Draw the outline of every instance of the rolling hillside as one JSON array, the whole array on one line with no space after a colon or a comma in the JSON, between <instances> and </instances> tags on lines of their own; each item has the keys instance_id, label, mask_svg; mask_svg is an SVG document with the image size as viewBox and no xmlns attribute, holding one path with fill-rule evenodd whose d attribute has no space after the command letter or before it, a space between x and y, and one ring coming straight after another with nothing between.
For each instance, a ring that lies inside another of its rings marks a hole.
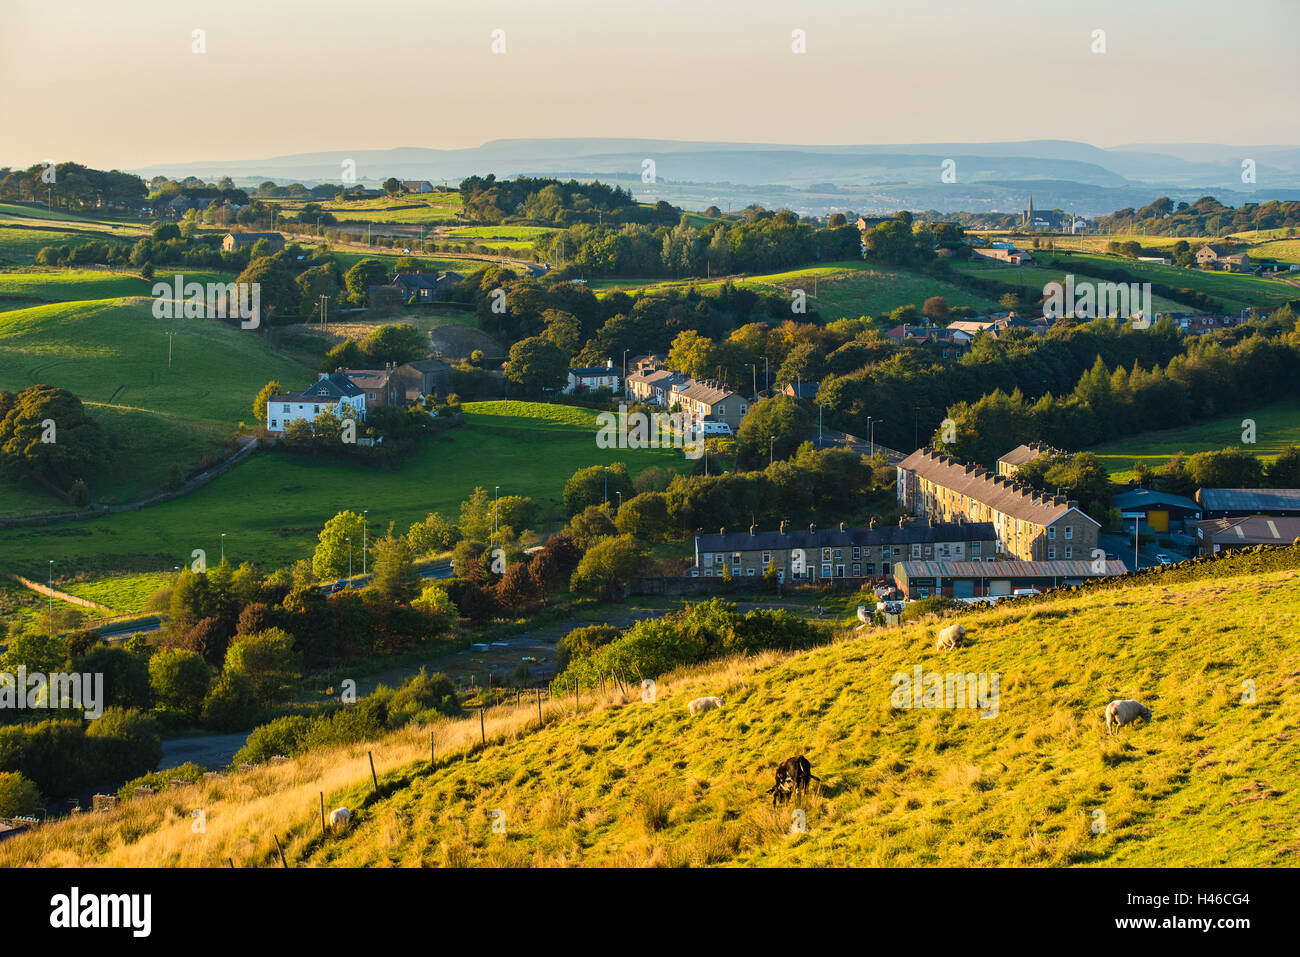
<instances>
[{"instance_id":1,"label":"rolling hillside","mask_svg":"<svg viewBox=\"0 0 1300 957\"><path fill-rule=\"evenodd\" d=\"M1300 770L1300 579L1300 545L1192 564L966 615L972 645L947 655L934 652L934 623L868 631L807 652L729 660L661 677L656 701L645 703L635 694L550 702L539 730L536 704L493 710L482 748L477 718L400 731L380 741L331 750L127 803L113 812L61 822L0 844L0 865L217 866L277 866L276 837L294 865L597 865L1295 866L1300 847L1294 825ZM926 671L986 673L1000 677L996 714L984 719L974 710L894 709L892 675ZM766 794L776 762L802 751L823 781L813 794L774 811ZM1153 706L1154 722L1107 735L1101 718L1106 701L1133 696ZM327 808L346 805L355 815L351 830L321 838L320 791ZM690 718L684 703L701 694L725 694L725 708ZM205 809L206 833L192 832L190 810ZM367 751L378 769L378 794L371 785ZM806 832L795 832L796 810L806 816Z\"/></svg>"}]
</instances>

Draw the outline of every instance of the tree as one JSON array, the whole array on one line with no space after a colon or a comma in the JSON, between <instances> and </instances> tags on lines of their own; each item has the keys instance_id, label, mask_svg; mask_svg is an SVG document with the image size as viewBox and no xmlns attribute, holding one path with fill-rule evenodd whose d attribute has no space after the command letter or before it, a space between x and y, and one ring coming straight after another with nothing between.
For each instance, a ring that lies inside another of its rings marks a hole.
<instances>
[{"instance_id":1,"label":"tree","mask_svg":"<svg viewBox=\"0 0 1300 957\"><path fill-rule=\"evenodd\" d=\"M1300 445L1291 442L1282 452L1272 464L1267 468L1267 486L1273 488L1300 488Z\"/></svg>"},{"instance_id":2,"label":"tree","mask_svg":"<svg viewBox=\"0 0 1300 957\"><path fill-rule=\"evenodd\" d=\"M1261 460L1242 448L1229 447L1218 451L1199 452L1190 457L1187 464L1197 486L1201 488L1256 488L1262 485L1264 473Z\"/></svg>"},{"instance_id":3,"label":"tree","mask_svg":"<svg viewBox=\"0 0 1300 957\"><path fill-rule=\"evenodd\" d=\"M388 269L381 260L368 257L360 260L345 273L344 283L353 305L366 306L369 286L384 284L388 277Z\"/></svg>"},{"instance_id":4,"label":"tree","mask_svg":"<svg viewBox=\"0 0 1300 957\"><path fill-rule=\"evenodd\" d=\"M302 663L300 653L295 649L293 637L282 629L273 628L266 631L242 637L232 643L227 651L223 674L238 673L246 675L250 680L258 702L264 705L270 705L286 697L292 690L292 684L298 680Z\"/></svg>"},{"instance_id":5,"label":"tree","mask_svg":"<svg viewBox=\"0 0 1300 957\"><path fill-rule=\"evenodd\" d=\"M951 310L946 299L941 296L934 296L926 299L922 307L922 313L936 323L942 323L949 315Z\"/></svg>"},{"instance_id":6,"label":"tree","mask_svg":"<svg viewBox=\"0 0 1300 957\"><path fill-rule=\"evenodd\" d=\"M231 732L249 729L255 724L260 712L257 696L251 679L243 672L231 672L222 674L212 686L204 702L202 713L202 724L210 730L220 732Z\"/></svg>"},{"instance_id":7,"label":"tree","mask_svg":"<svg viewBox=\"0 0 1300 957\"><path fill-rule=\"evenodd\" d=\"M159 724L154 718L138 710L112 707L105 710L101 716L91 722L85 732L91 756L91 771L96 781L128 780L154 770L163 756Z\"/></svg>"},{"instance_id":8,"label":"tree","mask_svg":"<svg viewBox=\"0 0 1300 957\"><path fill-rule=\"evenodd\" d=\"M505 378L515 387L519 394L530 396L539 396L546 392L560 388L565 382L569 365L569 357L560 347L543 335L520 340L511 347L505 370Z\"/></svg>"},{"instance_id":9,"label":"tree","mask_svg":"<svg viewBox=\"0 0 1300 957\"><path fill-rule=\"evenodd\" d=\"M616 537L607 537L597 542L586 552L570 579L570 587L575 593L592 597L604 597L617 600L622 598L624 590L630 582L643 573L647 554L647 550L630 535L621 535Z\"/></svg>"},{"instance_id":10,"label":"tree","mask_svg":"<svg viewBox=\"0 0 1300 957\"><path fill-rule=\"evenodd\" d=\"M267 419L267 411L270 398L275 395L283 395L285 390L277 380L271 380L259 392L254 401L253 408L257 421L265 423Z\"/></svg>"},{"instance_id":11,"label":"tree","mask_svg":"<svg viewBox=\"0 0 1300 957\"><path fill-rule=\"evenodd\" d=\"M0 817L11 818L19 816L32 816L43 810L46 805L36 785L23 775L15 771L0 771Z\"/></svg>"},{"instance_id":12,"label":"tree","mask_svg":"<svg viewBox=\"0 0 1300 957\"><path fill-rule=\"evenodd\" d=\"M388 536L374 543L371 585L387 602L402 604L409 603L420 591L420 582L415 570L411 549L404 538Z\"/></svg>"},{"instance_id":13,"label":"tree","mask_svg":"<svg viewBox=\"0 0 1300 957\"><path fill-rule=\"evenodd\" d=\"M436 512L430 512L423 521L411 524L406 534L407 541L414 553L422 555L446 551L455 545L460 536L457 527Z\"/></svg>"},{"instance_id":14,"label":"tree","mask_svg":"<svg viewBox=\"0 0 1300 957\"><path fill-rule=\"evenodd\" d=\"M616 526L619 533L629 535L646 544L656 544L664 540L670 527L668 511L667 496L661 492L643 492L624 502L617 512Z\"/></svg>"},{"instance_id":15,"label":"tree","mask_svg":"<svg viewBox=\"0 0 1300 957\"><path fill-rule=\"evenodd\" d=\"M626 463L617 462L609 466L592 466L580 469L567 480L563 492L563 501L566 512L572 516L593 505L602 505L616 500L620 492L625 500L633 496L634 490Z\"/></svg>"},{"instance_id":16,"label":"tree","mask_svg":"<svg viewBox=\"0 0 1300 957\"><path fill-rule=\"evenodd\" d=\"M401 364L423 355L428 347L424 334L410 324L387 324L380 326L367 336L360 345L361 352L378 362L394 362Z\"/></svg>"},{"instance_id":17,"label":"tree","mask_svg":"<svg viewBox=\"0 0 1300 957\"><path fill-rule=\"evenodd\" d=\"M0 655L0 671L13 674L22 666L29 673L40 673L47 674L62 671L68 660L67 644L62 637L32 631L28 631L11 636L4 653Z\"/></svg>"},{"instance_id":18,"label":"tree","mask_svg":"<svg viewBox=\"0 0 1300 957\"><path fill-rule=\"evenodd\" d=\"M103 695L101 704L125 708L148 709L152 703L148 663L140 657L120 648L101 645L70 661L70 670L76 673L103 675Z\"/></svg>"},{"instance_id":19,"label":"tree","mask_svg":"<svg viewBox=\"0 0 1300 957\"><path fill-rule=\"evenodd\" d=\"M397 194L403 190L400 181L394 177L390 177L383 182L383 188L388 195L392 196Z\"/></svg>"},{"instance_id":20,"label":"tree","mask_svg":"<svg viewBox=\"0 0 1300 957\"><path fill-rule=\"evenodd\" d=\"M184 713L197 720L200 716L211 681L211 671L202 658L195 652L183 649L170 648L159 650L148 662L150 684L157 699L160 703Z\"/></svg>"},{"instance_id":21,"label":"tree","mask_svg":"<svg viewBox=\"0 0 1300 957\"><path fill-rule=\"evenodd\" d=\"M363 526L363 517L356 512L346 510L338 513L326 522L318 538L318 544L313 555L312 569L319 580L341 577L349 572L349 555L354 551L359 551L362 544Z\"/></svg>"},{"instance_id":22,"label":"tree","mask_svg":"<svg viewBox=\"0 0 1300 957\"><path fill-rule=\"evenodd\" d=\"M47 385L33 385L15 395L0 392L0 473L18 479L31 478L59 489L67 489L76 479L102 472L108 458L108 447L99 424L88 417L80 399L67 390Z\"/></svg>"},{"instance_id":23,"label":"tree","mask_svg":"<svg viewBox=\"0 0 1300 957\"><path fill-rule=\"evenodd\" d=\"M761 465L766 464L770 458L786 458L793 454L800 444L811 435L814 422L814 414L806 402L782 394L763 399L753 405L741 423L737 436L738 455L745 463Z\"/></svg>"},{"instance_id":24,"label":"tree","mask_svg":"<svg viewBox=\"0 0 1300 957\"><path fill-rule=\"evenodd\" d=\"M259 289L259 320L262 325L272 325L280 322L287 323L296 321L302 316L302 301L300 288L281 254L253 259L237 278L236 283L248 288L255 284ZM237 312L228 305L226 311L228 318Z\"/></svg>"}]
</instances>

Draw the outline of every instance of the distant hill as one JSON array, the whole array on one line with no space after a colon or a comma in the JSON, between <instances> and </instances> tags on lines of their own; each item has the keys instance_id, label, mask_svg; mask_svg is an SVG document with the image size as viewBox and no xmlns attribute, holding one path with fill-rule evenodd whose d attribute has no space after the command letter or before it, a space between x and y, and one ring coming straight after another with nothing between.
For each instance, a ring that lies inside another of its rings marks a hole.
<instances>
[{"instance_id":1,"label":"distant hill","mask_svg":"<svg viewBox=\"0 0 1300 957\"><path fill-rule=\"evenodd\" d=\"M737 209L754 202L817 214L844 209L879 213L904 208L980 212L1020 210L1032 191L1037 209L1061 208L1090 217L1132 205L1143 206L1161 194L1190 202L1208 193L1231 205L1268 199L1300 199L1300 146L1241 147L1224 145L1138 145L1105 149L1079 142L1052 140L1016 142L867 145L805 145L630 139L498 139L470 149L398 148L317 152L267 158L156 164L134 171L144 176L232 176L242 186L264 181L339 182L344 160L354 161L358 178L373 185L390 176L453 184L468 175L495 172L499 178L522 174L602 179L631 187L639 198L698 208L712 204ZM956 183L941 183L939 171L947 158L956 161ZM1256 161L1256 184L1241 183L1242 160ZM655 162L655 183L642 182L644 160Z\"/></svg>"},{"instance_id":2,"label":"distant hill","mask_svg":"<svg viewBox=\"0 0 1300 957\"><path fill-rule=\"evenodd\" d=\"M0 865L217 866L274 866L278 837L292 866L654 866L735 864L805 866L1295 866L1300 851L1291 799L1300 783L1300 591L1300 545L1239 553L1011 603L962 616L972 644L954 652L935 652L935 621L867 631L809 651L726 660L659 677L656 701L642 702L638 687L575 703L567 697L548 704L539 730L535 703L491 709L482 748L478 717L395 732L379 740L320 752L200 784L207 833L196 841L191 829L192 788L134 800L106 814L84 815L0 843ZM922 672L998 675L997 714L984 718L976 709L894 708L895 675L911 675ZM822 782L808 797L773 810L769 796L775 763L802 752ZM1107 701L1131 696L1151 705L1155 720L1107 734L1102 717ZM342 805L353 811L351 830L322 838L319 791L327 809ZM724 708L691 718L685 702L710 693L725 696ZM374 754L379 792L373 787L366 752Z\"/></svg>"}]
</instances>

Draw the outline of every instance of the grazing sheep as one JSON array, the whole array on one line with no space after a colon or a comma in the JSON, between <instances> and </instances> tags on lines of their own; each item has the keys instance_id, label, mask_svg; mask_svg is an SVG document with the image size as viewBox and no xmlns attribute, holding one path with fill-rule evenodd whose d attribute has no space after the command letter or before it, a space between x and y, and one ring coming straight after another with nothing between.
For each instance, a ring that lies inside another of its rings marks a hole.
<instances>
[{"instance_id":1,"label":"grazing sheep","mask_svg":"<svg viewBox=\"0 0 1300 957\"><path fill-rule=\"evenodd\" d=\"M942 629L939 633L936 648L941 651L954 649L965 645L966 632L962 624L954 624Z\"/></svg>"},{"instance_id":2,"label":"grazing sheep","mask_svg":"<svg viewBox=\"0 0 1300 957\"><path fill-rule=\"evenodd\" d=\"M330 829L344 829L350 824L351 816L348 807L340 807L331 811L328 818L328 822Z\"/></svg>"},{"instance_id":3,"label":"grazing sheep","mask_svg":"<svg viewBox=\"0 0 1300 957\"><path fill-rule=\"evenodd\" d=\"M1105 718L1108 731L1112 733L1119 728L1140 718L1147 722L1151 721L1152 714L1150 708L1132 699L1110 701L1105 710Z\"/></svg>"},{"instance_id":4,"label":"grazing sheep","mask_svg":"<svg viewBox=\"0 0 1300 957\"><path fill-rule=\"evenodd\" d=\"M773 793L773 809L779 801L783 802L788 801L792 793L804 793L812 780L822 780L811 773L811 764L805 756L801 755L787 759L776 767L776 784L765 793Z\"/></svg>"},{"instance_id":5,"label":"grazing sheep","mask_svg":"<svg viewBox=\"0 0 1300 957\"><path fill-rule=\"evenodd\" d=\"M694 699L688 703L688 709L691 715L695 715L707 711L721 708L723 704L723 698L719 696L710 696Z\"/></svg>"}]
</instances>

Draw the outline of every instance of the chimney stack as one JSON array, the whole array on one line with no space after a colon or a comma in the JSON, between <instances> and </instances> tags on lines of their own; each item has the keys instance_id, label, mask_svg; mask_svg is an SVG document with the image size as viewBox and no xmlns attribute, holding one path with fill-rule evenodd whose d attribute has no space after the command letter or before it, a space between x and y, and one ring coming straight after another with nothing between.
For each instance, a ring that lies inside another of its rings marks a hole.
<instances>
[{"instance_id":1,"label":"chimney stack","mask_svg":"<svg viewBox=\"0 0 1300 957\"><path fill-rule=\"evenodd\" d=\"M842 521L839 524L839 530L843 533L846 529L846 523Z\"/></svg>"},{"instance_id":2,"label":"chimney stack","mask_svg":"<svg viewBox=\"0 0 1300 957\"><path fill-rule=\"evenodd\" d=\"M756 524L752 524L749 528L749 533L751 537L755 535L756 529Z\"/></svg>"},{"instance_id":3,"label":"chimney stack","mask_svg":"<svg viewBox=\"0 0 1300 957\"><path fill-rule=\"evenodd\" d=\"M719 531L720 535L725 536L726 532L726 531L725 527L720 527Z\"/></svg>"},{"instance_id":4,"label":"chimney stack","mask_svg":"<svg viewBox=\"0 0 1300 957\"><path fill-rule=\"evenodd\" d=\"M779 528L780 534L784 535L787 534L787 520L781 520Z\"/></svg>"}]
</instances>

